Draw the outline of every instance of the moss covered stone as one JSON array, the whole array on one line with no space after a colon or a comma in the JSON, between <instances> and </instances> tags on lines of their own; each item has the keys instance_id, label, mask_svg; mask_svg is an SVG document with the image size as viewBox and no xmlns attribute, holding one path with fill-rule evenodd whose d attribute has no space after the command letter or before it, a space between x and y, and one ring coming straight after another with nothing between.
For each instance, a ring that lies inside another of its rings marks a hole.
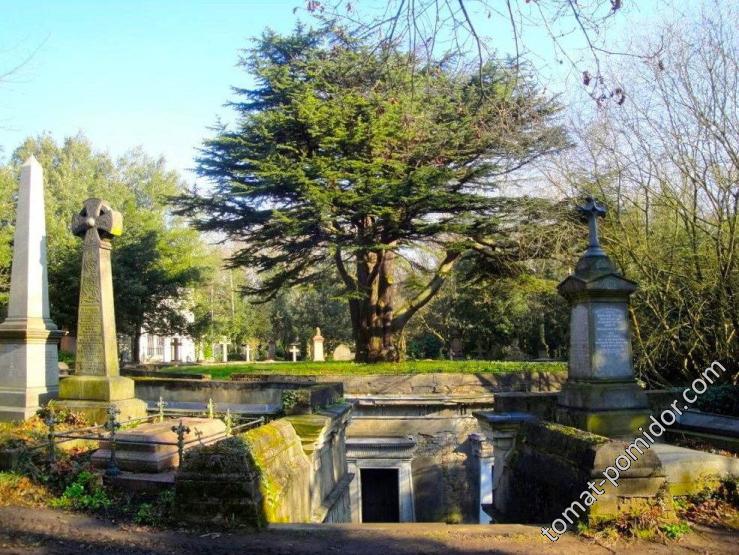
<instances>
[{"instance_id":1,"label":"moss covered stone","mask_svg":"<svg viewBox=\"0 0 739 555\"><path fill-rule=\"evenodd\" d=\"M210 523L259 527L266 525L266 519L262 504L262 495L259 484L259 471L252 459L245 441L237 437L232 437L211 445L195 447L186 452L175 481L176 509L179 518L184 521L197 524Z\"/></svg>"},{"instance_id":2,"label":"moss covered stone","mask_svg":"<svg viewBox=\"0 0 739 555\"><path fill-rule=\"evenodd\" d=\"M251 458L257 471L259 487L262 498L261 504L263 513L268 522L311 522L310 497L310 481L312 466L302 447L301 439L288 419L280 419L246 432L239 437L247 444Z\"/></svg>"}]
</instances>

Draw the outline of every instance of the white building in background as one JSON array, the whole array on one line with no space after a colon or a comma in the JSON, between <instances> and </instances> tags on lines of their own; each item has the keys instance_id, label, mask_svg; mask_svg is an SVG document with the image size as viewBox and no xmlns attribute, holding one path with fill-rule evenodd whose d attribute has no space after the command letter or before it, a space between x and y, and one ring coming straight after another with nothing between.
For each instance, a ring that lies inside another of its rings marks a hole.
<instances>
[{"instance_id":1,"label":"white building in background","mask_svg":"<svg viewBox=\"0 0 739 555\"><path fill-rule=\"evenodd\" d=\"M196 352L196 345L191 337L184 335L162 336L147 333L143 333L140 340L139 347L139 359L142 364L151 363L193 363L197 361Z\"/></svg>"}]
</instances>

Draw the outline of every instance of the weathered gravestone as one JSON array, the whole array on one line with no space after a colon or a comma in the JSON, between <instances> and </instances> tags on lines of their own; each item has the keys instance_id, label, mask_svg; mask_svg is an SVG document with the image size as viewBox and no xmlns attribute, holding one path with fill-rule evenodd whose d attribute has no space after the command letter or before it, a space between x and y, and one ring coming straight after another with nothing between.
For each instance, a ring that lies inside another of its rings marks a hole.
<instances>
[{"instance_id":1,"label":"weathered gravestone","mask_svg":"<svg viewBox=\"0 0 739 555\"><path fill-rule=\"evenodd\" d=\"M13 257L7 319L0 326L0 420L22 420L34 415L39 406L57 395L59 370L56 343L62 334L50 318L48 289L43 174L41 166L32 155L22 166L15 225Z\"/></svg>"},{"instance_id":2,"label":"weathered gravestone","mask_svg":"<svg viewBox=\"0 0 739 555\"><path fill-rule=\"evenodd\" d=\"M122 420L146 416L146 403L134 397L134 382L129 378L120 376L118 358L110 255L112 238L122 233L122 216L102 200L93 198L85 201L83 210L72 219L72 230L74 234L84 239L80 286L75 374L61 381L59 405L74 411L83 413L97 423L105 421L108 405L114 405L119 409Z\"/></svg>"},{"instance_id":3,"label":"weathered gravestone","mask_svg":"<svg viewBox=\"0 0 739 555\"><path fill-rule=\"evenodd\" d=\"M268 347L267 360L270 361L274 361L276 356L276 341L271 339L268 343Z\"/></svg>"},{"instance_id":4,"label":"weathered gravestone","mask_svg":"<svg viewBox=\"0 0 739 555\"><path fill-rule=\"evenodd\" d=\"M458 337L456 337L451 340L449 353L452 360L460 360L464 359L464 349L462 340Z\"/></svg>"},{"instance_id":5,"label":"weathered gravestone","mask_svg":"<svg viewBox=\"0 0 739 555\"><path fill-rule=\"evenodd\" d=\"M587 219L589 226L589 247L577 263L575 272L558 285L558 292L569 301L571 306L569 367L568 379L558 397L558 422L609 437L625 436L648 423L649 412L646 394L636 383L632 362L632 349L628 311L630 295L636 290L636 283L622 277L599 243L596 218L605 216L605 209L590 197L579 210Z\"/></svg>"},{"instance_id":6,"label":"weathered gravestone","mask_svg":"<svg viewBox=\"0 0 739 555\"><path fill-rule=\"evenodd\" d=\"M333 351L332 359L335 361L350 361L354 360L354 355L348 346L344 344L339 344Z\"/></svg>"},{"instance_id":7,"label":"weathered gravestone","mask_svg":"<svg viewBox=\"0 0 739 555\"><path fill-rule=\"evenodd\" d=\"M320 332L320 328L316 326L316 333L312 340L312 360L315 362L322 362L325 360L324 353L324 339Z\"/></svg>"}]
</instances>

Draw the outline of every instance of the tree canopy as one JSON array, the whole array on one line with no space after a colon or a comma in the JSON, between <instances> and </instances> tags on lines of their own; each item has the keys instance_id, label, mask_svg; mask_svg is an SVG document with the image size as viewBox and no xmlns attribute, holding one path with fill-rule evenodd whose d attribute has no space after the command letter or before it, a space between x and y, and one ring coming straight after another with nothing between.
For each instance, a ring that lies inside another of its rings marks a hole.
<instances>
[{"instance_id":1,"label":"tree canopy","mask_svg":"<svg viewBox=\"0 0 739 555\"><path fill-rule=\"evenodd\" d=\"M242 247L231 258L231 265L254 268L263 278L247 291L269 299L284 288L317 281L332 264L341 278L349 304L358 360L396 360L396 339L410 318L436 294L457 260L474 253L487 256L487 271L503 271L517 260L535 255L536 248L516 238L521 226L530 223L541 203L499 194L497 184L536 159L565 147L568 141L557 121L559 106L506 64L489 61L484 65L482 82L475 67L463 72L447 60L422 66L414 56L388 45L368 45L338 32L299 29L287 37L268 32L241 58L241 65L257 80L255 89L235 89L238 98L232 104L240 116L234 130L221 126L212 139L206 141L198 165L199 174L213 180L212 188L180 197L180 213L190 216L199 229L224 233ZM429 269L429 282L413 291L404 288L401 306L396 261L410 259ZM442 253L437 260L418 250L432 244Z\"/></svg>"}]
</instances>

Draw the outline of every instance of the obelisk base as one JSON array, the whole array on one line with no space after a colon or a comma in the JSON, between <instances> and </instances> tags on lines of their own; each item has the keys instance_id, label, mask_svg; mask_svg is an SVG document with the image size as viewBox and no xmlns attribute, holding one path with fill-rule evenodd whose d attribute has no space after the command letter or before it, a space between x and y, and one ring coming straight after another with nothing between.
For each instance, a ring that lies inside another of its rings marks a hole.
<instances>
[{"instance_id":1,"label":"obelisk base","mask_svg":"<svg viewBox=\"0 0 739 555\"><path fill-rule=\"evenodd\" d=\"M564 384L558 397L557 422L563 425L574 427L599 435L611 438L633 438L639 427L644 427L649 424L650 413L645 391L633 380L598 380L572 379Z\"/></svg>"},{"instance_id":2,"label":"obelisk base","mask_svg":"<svg viewBox=\"0 0 739 555\"><path fill-rule=\"evenodd\" d=\"M8 319L0 325L0 372L3 376L0 386L0 421L20 421L32 417L38 409L58 395L58 369L57 342L62 333L53 326L41 319L24 320Z\"/></svg>"},{"instance_id":3,"label":"obelisk base","mask_svg":"<svg viewBox=\"0 0 739 555\"><path fill-rule=\"evenodd\" d=\"M55 409L65 409L83 416L90 422L96 424L103 424L108 418L107 412L110 405L116 406L121 413L117 416L118 421L124 424L129 420L146 417L147 413L147 404L142 400L133 398L131 399L105 402L101 401L73 400L57 400L52 402Z\"/></svg>"},{"instance_id":4,"label":"obelisk base","mask_svg":"<svg viewBox=\"0 0 739 555\"><path fill-rule=\"evenodd\" d=\"M114 376L110 377L100 376L75 375L62 379L59 388L59 400L54 403L55 407L64 408L83 415L91 422L100 423L104 422L107 417L106 411L110 405L115 405L120 411L119 420L123 422L135 418L140 418L146 416L146 402L134 397L134 381L128 377Z\"/></svg>"}]
</instances>

